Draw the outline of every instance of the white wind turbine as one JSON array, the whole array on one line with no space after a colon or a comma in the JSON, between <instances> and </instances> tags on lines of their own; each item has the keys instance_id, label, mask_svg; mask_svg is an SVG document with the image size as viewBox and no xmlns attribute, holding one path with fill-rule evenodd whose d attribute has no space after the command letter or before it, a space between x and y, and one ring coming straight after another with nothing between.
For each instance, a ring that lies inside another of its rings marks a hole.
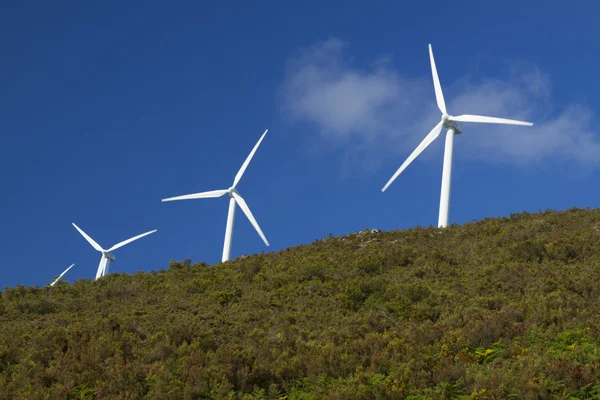
<instances>
[{"instance_id":1,"label":"white wind turbine","mask_svg":"<svg viewBox=\"0 0 600 400\"><path fill-rule=\"evenodd\" d=\"M430 132L405 161L390 179L382 189L383 193L391 184L408 166L418 155L438 137L441 132L443 127L447 127L444 156L438 225L438 227L446 227L448 223L450 192L453 149L454 135L462 133L453 122L465 122L488 123L529 126L533 126L533 123L501 118L483 116L466 114L458 116L448 115L433 55L431 44L429 44L429 53L436 98L438 107L442 113L441 120Z\"/></svg>"},{"instance_id":2,"label":"white wind turbine","mask_svg":"<svg viewBox=\"0 0 600 400\"><path fill-rule=\"evenodd\" d=\"M111 252L132 242L143 237L153 233L157 231L156 229L139 235L118 243L107 250L105 250L96 242L82 230L74 223L71 223L87 241L98 251L102 253L102 255L96 275L95 280L99 279L109 273L109 264L112 260L113 263L116 259L114 255Z\"/></svg>"},{"instance_id":3,"label":"white wind turbine","mask_svg":"<svg viewBox=\"0 0 600 400\"><path fill-rule=\"evenodd\" d=\"M49 286L54 286L69 270L76 264L73 264L70 266L57 277Z\"/></svg>"},{"instance_id":4,"label":"white wind turbine","mask_svg":"<svg viewBox=\"0 0 600 400\"><path fill-rule=\"evenodd\" d=\"M243 198L240 195L236 188L251 160L269 129L266 129L244 162L234 179L233 184L230 188L222 190L217 190L198 193L168 198L160 200L163 202L179 200L197 199L204 198L214 198L221 197L227 194L230 198L222 258L222 262L228 261L230 257L231 244L232 240L234 219L236 204L238 204L266 245L269 246L269 243L266 238Z\"/></svg>"}]
</instances>

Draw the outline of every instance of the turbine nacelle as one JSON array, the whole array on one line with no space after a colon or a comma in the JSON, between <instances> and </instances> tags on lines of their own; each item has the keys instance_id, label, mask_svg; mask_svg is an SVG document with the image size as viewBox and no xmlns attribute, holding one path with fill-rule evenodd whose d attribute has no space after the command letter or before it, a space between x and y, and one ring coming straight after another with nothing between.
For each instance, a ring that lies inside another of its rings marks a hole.
<instances>
[{"instance_id":1,"label":"turbine nacelle","mask_svg":"<svg viewBox=\"0 0 600 400\"><path fill-rule=\"evenodd\" d=\"M453 116L447 114L443 114L442 117L442 121L441 119L443 126L447 129L453 129L455 134L461 134L462 132L460 128L460 124L452 120Z\"/></svg>"},{"instance_id":2,"label":"turbine nacelle","mask_svg":"<svg viewBox=\"0 0 600 400\"><path fill-rule=\"evenodd\" d=\"M116 257L112 253L108 252L103 252L104 257L105 257L112 262L114 262L116 261Z\"/></svg>"},{"instance_id":3,"label":"turbine nacelle","mask_svg":"<svg viewBox=\"0 0 600 400\"><path fill-rule=\"evenodd\" d=\"M460 134L462 133L460 129L459 128L459 124L457 123L452 120L453 116L446 113L443 113L441 119L443 126L447 129L453 129L455 133L456 134Z\"/></svg>"},{"instance_id":4,"label":"turbine nacelle","mask_svg":"<svg viewBox=\"0 0 600 400\"><path fill-rule=\"evenodd\" d=\"M239 195L239 193L233 185L232 187L228 188L226 192L229 196L231 198L235 197L233 195L234 193Z\"/></svg>"}]
</instances>

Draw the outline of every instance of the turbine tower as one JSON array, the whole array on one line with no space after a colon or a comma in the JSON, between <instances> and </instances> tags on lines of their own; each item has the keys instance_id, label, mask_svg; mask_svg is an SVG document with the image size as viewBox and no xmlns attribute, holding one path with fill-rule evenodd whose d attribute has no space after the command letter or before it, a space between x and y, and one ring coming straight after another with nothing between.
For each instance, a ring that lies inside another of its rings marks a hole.
<instances>
[{"instance_id":1,"label":"turbine tower","mask_svg":"<svg viewBox=\"0 0 600 400\"><path fill-rule=\"evenodd\" d=\"M250 153L234 178L233 185L227 189L204 192L167 198L160 201L165 202L179 200L184 200L206 198L214 198L221 197L227 194L229 197L229 205L222 258L222 262L228 261L230 257L236 203L240 207L265 244L269 247L269 243L251 212L245 201L238 192L236 188L251 160L269 129L266 129Z\"/></svg>"},{"instance_id":2,"label":"turbine tower","mask_svg":"<svg viewBox=\"0 0 600 400\"><path fill-rule=\"evenodd\" d=\"M69 270L76 264L73 264L70 266L57 277L49 286L54 286Z\"/></svg>"},{"instance_id":3,"label":"turbine tower","mask_svg":"<svg viewBox=\"0 0 600 400\"><path fill-rule=\"evenodd\" d=\"M501 118L483 116L466 114L458 116L452 116L447 113L446 107L435 63L431 44L429 44L429 53L436 99L438 107L442 114L440 122L435 126L399 168L382 189L383 193L391 184L410 164L428 146L438 137L444 127L447 129L445 145L439 213L438 227L446 227L448 224L450 197L451 176L454 135L462 133L454 122L464 122L489 123L528 126L533 126L533 123Z\"/></svg>"},{"instance_id":4,"label":"turbine tower","mask_svg":"<svg viewBox=\"0 0 600 400\"><path fill-rule=\"evenodd\" d=\"M114 255L111 252L132 242L143 237L153 233L157 231L156 229L139 235L118 243L107 250L105 250L96 242L74 223L71 223L87 241L98 251L102 253L102 255L96 275L95 280L97 280L102 277L109 273L110 262L114 262L116 259Z\"/></svg>"}]
</instances>

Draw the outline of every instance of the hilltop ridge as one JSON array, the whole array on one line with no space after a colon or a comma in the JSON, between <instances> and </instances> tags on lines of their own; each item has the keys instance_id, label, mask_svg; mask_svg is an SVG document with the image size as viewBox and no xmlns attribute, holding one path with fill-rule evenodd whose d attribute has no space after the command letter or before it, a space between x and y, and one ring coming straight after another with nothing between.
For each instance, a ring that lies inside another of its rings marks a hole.
<instances>
[{"instance_id":1,"label":"hilltop ridge","mask_svg":"<svg viewBox=\"0 0 600 400\"><path fill-rule=\"evenodd\" d=\"M571 209L560 212L521 213L440 229L434 227L329 237L274 253L253 255L217 264L171 262L168 269L149 273L111 274L98 281L59 282L53 287L5 287L0 296L0 399L68 398L73 399L202 399L223 398L258 399L294 399L559 398L600 396L600 232L600 209Z\"/></svg>"}]
</instances>

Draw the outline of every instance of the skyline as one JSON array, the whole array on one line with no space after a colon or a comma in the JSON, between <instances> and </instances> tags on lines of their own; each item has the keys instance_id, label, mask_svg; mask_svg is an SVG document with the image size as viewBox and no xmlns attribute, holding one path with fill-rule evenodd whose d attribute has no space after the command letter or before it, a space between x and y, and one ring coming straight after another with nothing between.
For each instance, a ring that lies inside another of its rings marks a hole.
<instances>
[{"instance_id":1,"label":"skyline","mask_svg":"<svg viewBox=\"0 0 600 400\"><path fill-rule=\"evenodd\" d=\"M159 200L172 194L217 188L232 177L252 147L256 134L269 127L269 136L240 184L272 246L266 249L248 221L237 221L232 256L276 251L327 236L352 233L368 227L385 230L436 225L443 145L435 142L383 196L379 189L439 118L427 59L427 43L431 42L444 67L439 70L449 109L535 121L532 132L471 126L455 140L451 224L525 211L596 206L599 193L594 178L600 139L596 128L599 84L591 78L598 47L591 39L598 29L584 24L586 16L544 8L534 29L526 17L533 7L529 4L512 21L510 32L495 32L505 14L492 6L481 8L482 21L469 20L469 30L460 28L450 33L442 26L427 32L417 24L432 17L424 9L413 8L414 19L397 29L391 16L377 14L377 7L362 9L350 2L344 15L335 17L334 5L314 17L305 12L283 23L272 18L267 25L251 22L251 15L282 13L283 7L242 7L232 14L227 8L194 6L167 13L155 3L142 13L134 7L57 8L46 15L22 8L11 9L1 18L5 39L0 44L4 60L1 77L0 131L5 139L1 160L3 193L1 248L8 266L0 276L1 286L45 285L69 264L78 265L64 277L69 283L80 278L92 279L98 256L84 246L70 222L91 228L99 243L154 227L161 231L152 243L136 245L120 256L112 271L130 273L167 268L169 259L218 263L222 246L224 203L216 201L166 207ZM566 22L544 42L542 28L559 19ZM293 33L291 28L306 25L307 17L315 28ZM335 19L326 29L315 23L327 17ZM370 18L371 32L359 29ZM135 29L131 29L131 17L138 15ZM526 31L522 40L511 40Z\"/></svg>"}]
</instances>

